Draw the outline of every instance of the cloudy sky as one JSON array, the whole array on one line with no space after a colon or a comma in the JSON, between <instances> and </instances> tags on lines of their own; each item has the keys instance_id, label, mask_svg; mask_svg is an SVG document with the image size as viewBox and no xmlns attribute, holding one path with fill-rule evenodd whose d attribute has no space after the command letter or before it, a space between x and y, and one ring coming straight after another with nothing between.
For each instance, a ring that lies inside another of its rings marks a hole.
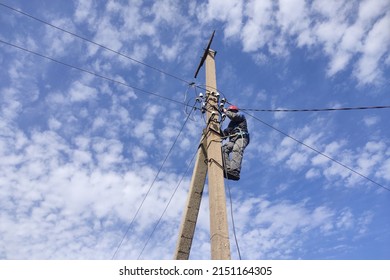
<instances>
[{"instance_id":1,"label":"cloudy sky","mask_svg":"<svg viewBox=\"0 0 390 280\"><path fill-rule=\"evenodd\" d=\"M212 31L216 30L212 48L217 51L216 61L218 90L232 103L240 107L246 113L252 141L246 150L240 181L226 181L232 259L390 259L390 133L388 129L389 109L288 112L274 110L390 106L390 0L281 0L137 1L91 1L83 0L61 1L0 1L0 232L0 233L0 259L172 259L192 171L194 157L205 123L200 110L190 110L205 83L204 67L195 80L194 73ZM208 196L206 185L190 259L210 259ZM237 242L233 234L233 218Z\"/></svg>"}]
</instances>

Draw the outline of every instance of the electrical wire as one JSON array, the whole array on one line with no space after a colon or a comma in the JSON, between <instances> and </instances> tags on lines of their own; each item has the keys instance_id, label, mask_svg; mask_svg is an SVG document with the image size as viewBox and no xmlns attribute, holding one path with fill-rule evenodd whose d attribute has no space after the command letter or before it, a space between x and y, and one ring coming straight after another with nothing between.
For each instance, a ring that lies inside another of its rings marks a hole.
<instances>
[{"instance_id":1,"label":"electrical wire","mask_svg":"<svg viewBox=\"0 0 390 280\"><path fill-rule=\"evenodd\" d=\"M68 34L84 41L99 47L115 54L123 57L158 72L167 76L169 76L177 80L185 83L189 85L194 85L198 88L207 91L204 85L197 85L193 83L195 82L190 82L176 75L175 75L151 65L138 60L127 55L121 52L115 50L99 43L70 31L50 23L37 17L30 14L17 9L1 2L0 1L0 6L2 6L22 15L30 18L41 23L56 29L60 31ZM217 90L218 89L211 87L207 87L213 90ZM21 49L27 51L26 49L19 47ZM7 42L1 41L6 44ZM8 44L12 45L13 44L8 43Z\"/></svg>"},{"instance_id":2,"label":"electrical wire","mask_svg":"<svg viewBox=\"0 0 390 280\"><path fill-rule=\"evenodd\" d=\"M14 44L4 41L0 39L0 42L7 45L29 53L49 60L70 68L89 74L108 81L116 83L150 95L165 99L172 102L190 107L194 110L199 109L194 106L189 106L188 104L166 97L160 95L153 92L147 91L120 81L116 80L88 70L66 63L50 57L36 52ZM178 139L178 138L183 130L185 125L190 117L191 114L188 114L185 122L174 142L174 143L169 151L167 156L164 160L162 165L158 171L158 172L141 203L127 229L125 234L121 240L112 257L114 260L116 256L125 239L133 224L149 193L161 171L166 161Z\"/></svg>"},{"instance_id":3,"label":"electrical wire","mask_svg":"<svg viewBox=\"0 0 390 280\"><path fill-rule=\"evenodd\" d=\"M0 5L12 11L20 14L27 17L68 34L75 37L94 45L123 57L160 73L171 77L185 83L189 84L193 84L193 82L190 82L173 74L167 72L149 64L143 62L131 57L130 56L101 44L75 33L50 23L37 17L23 11L17 9L1 2L0 1ZM249 109L251 108L241 109L241 110L257 112L313 112L336 111L357 110L380 109L389 109L390 106L365 106L361 107L356 107L334 108L325 108L303 109ZM196 85L199 89L207 90L204 85ZM217 90L215 87L211 89ZM219 92L224 95L221 91L217 91ZM1 41L5 44L7 42Z\"/></svg>"},{"instance_id":4,"label":"electrical wire","mask_svg":"<svg viewBox=\"0 0 390 280\"><path fill-rule=\"evenodd\" d=\"M315 112L336 111L340 111L361 110L382 109L390 109L390 105L385 105L387 106L371 106L351 107L331 108L327 108L307 109L250 109L242 108L239 110L250 112L248 111L257 112Z\"/></svg>"},{"instance_id":5,"label":"electrical wire","mask_svg":"<svg viewBox=\"0 0 390 280\"><path fill-rule=\"evenodd\" d=\"M135 220L150 192L162 170L166 162L178 140L186 125L189 119L189 115L188 115L173 143L168 152L162 163L149 188L140 204L127 229L115 251L112 257L112 260L114 260L119 250L127 236L133 225Z\"/></svg>"},{"instance_id":6,"label":"electrical wire","mask_svg":"<svg viewBox=\"0 0 390 280\"><path fill-rule=\"evenodd\" d=\"M328 159L341 166L353 173L359 176L384 189L390 192L390 188L387 187L379 183L368 177L357 171L337 160L325 154L317 149L310 146L302 141L299 140L280 130L251 114L243 110L244 113L261 123L284 135L285 136L313 151Z\"/></svg>"},{"instance_id":7,"label":"electrical wire","mask_svg":"<svg viewBox=\"0 0 390 280\"><path fill-rule=\"evenodd\" d=\"M111 52L130 60L137 63L149 68L160 73L171 77L185 83L190 84L190 82L184 79L153 66L133 58L127 55L96 42L77 34L63 28L57 26L39 18L10 6L6 4L0 2L0 5L13 11L20 14L30 18L34 20L44 24L61 31L75 37L94 45Z\"/></svg>"},{"instance_id":8,"label":"electrical wire","mask_svg":"<svg viewBox=\"0 0 390 280\"><path fill-rule=\"evenodd\" d=\"M105 76L89 70L76 66L70 64L53 58L39 53L31 50L0 39L0 42L4 44L18 49L26 52L40 57L62 65L91 75L123 86L134 89L134 90L150 95L167 100L171 102L186 106L190 106L188 104L178 101L168 97L163 96L159 94L146 90L137 87L124 82L119 81Z\"/></svg>"},{"instance_id":9,"label":"electrical wire","mask_svg":"<svg viewBox=\"0 0 390 280\"><path fill-rule=\"evenodd\" d=\"M195 108L201 110L201 109L196 107L197 103L202 101L197 97L197 95L195 83L190 83L192 84L189 84L186 91L185 92L184 97L184 101L182 102L186 102L186 105L184 107L184 111L185 115L191 115L193 109ZM195 92L195 98L191 97L188 97L189 88L193 87ZM192 101L194 100L195 99L195 104L192 106L187 105ZM195 121L197 120L193 117L192 116L191 121ZM188 109L190 109L190 112L188 112Z\"/></svg>"},{"instance_id":10,"label":"electrical wire","mask_svg":"<svg viewBox=\"0 0 390 280\"><path fill-rule=\"evenodd\" d=\"M169 206L173 199L173 198L182 182L187 174L198 151L198 149L197 149L191 159L187 167L172 194L166 206L158 220L155 225L149 236L144 245L137 259L140 260L141 256L149 243L153 235L161 221L167 210ZM189 115L187 119L188 121L189 117ZM201 142L203 141L202 139Z\"/></svg>"}]
</instances>

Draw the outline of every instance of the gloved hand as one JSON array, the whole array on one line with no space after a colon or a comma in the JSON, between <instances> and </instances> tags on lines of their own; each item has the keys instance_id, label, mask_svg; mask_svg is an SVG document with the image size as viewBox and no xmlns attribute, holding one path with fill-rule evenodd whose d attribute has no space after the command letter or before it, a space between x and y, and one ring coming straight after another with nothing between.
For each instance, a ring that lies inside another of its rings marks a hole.
<instances>
[{"instance_id":1,"label":"gloved hand","mask_svg":"<svg viewBox=\"0 0 390 280\"><path fill-rule=\"evenodd\" d=\"M223 130L223 136L226 137L230 135L231 131L231 129L227 128Z\"/></svg>"}]
</instances>

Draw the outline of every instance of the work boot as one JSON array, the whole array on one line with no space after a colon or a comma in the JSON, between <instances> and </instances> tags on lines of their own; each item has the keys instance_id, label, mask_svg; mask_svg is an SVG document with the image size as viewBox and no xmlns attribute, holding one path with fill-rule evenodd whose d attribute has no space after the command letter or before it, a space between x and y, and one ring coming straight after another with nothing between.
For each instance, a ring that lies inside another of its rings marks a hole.
<instances>
[{"instance_id":1,"label":"work boot","mask_svg":"<svg viewBox=\"0 0 390 280\"><path fill-rule=\"evenodd\" d=\"M240 179L240 175L239 172L238 172L234 170L229 170L226 172L224 172L224 177L230 180L233 180L238 181Z\"/></svg>"}]
</instances>

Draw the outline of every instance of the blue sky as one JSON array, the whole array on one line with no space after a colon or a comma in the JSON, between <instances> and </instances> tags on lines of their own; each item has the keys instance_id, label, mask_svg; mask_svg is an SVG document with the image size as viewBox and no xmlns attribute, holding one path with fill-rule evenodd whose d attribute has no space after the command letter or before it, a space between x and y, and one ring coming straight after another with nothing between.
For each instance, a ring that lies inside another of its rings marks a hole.
<instances>
[{"instance_id":1,"label":"blue sky","mask_svg":"<svg viewBox=\"0 0 390 280\"><path fill-rule=\"evenodd\" d=\"M249 110L331 108L389 105L390 67L390 2L386 0L315 0L243 1L233 0L185 1L173 0L151 1L33 1L2 1L0 7L0 92L0 259L112 259L172 259L192 171L193 159L205 122L199 110L190 114L184 104L193 104L205 80L203 67L195 81L193 76L209 37L216 30L212 48L217 51L216 61L218 90L232 103L246 110L252 140L245 153L240 181L224 182L231 195L233 215L228 210L232 259L239 258L232 227L233 217L241 259L390 259L390 156L388 123L389 109L318 112L269 112ZM210 259L208 196L206 185L190 259ZM96 43L92 43L14 11L10 7ZM188 86L188 82L195 82L198 88Z\"/></svg>"}]
</instances>

